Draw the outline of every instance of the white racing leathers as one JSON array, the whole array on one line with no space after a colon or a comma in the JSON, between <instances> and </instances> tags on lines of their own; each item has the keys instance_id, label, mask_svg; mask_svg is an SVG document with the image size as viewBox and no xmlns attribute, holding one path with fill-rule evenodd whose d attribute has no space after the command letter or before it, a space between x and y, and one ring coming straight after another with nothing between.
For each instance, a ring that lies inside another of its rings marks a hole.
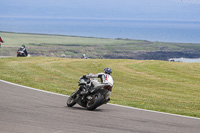
<instances>
[{"instance_id":1,"label":"white racing leathers","mask_svg":"<svg viewBox=\"0 0 200 133\"><path fill-rule=\"evenodd\" d=\"M94 85L94 89L101 88L105 86L108 86L112 88L109 90L112 90L113 84L114 82L112 76L108 74L103 73L99 73L97 74L92 74L86 75L86 77L91 79L92 84ZM109 91L106 96L106 100L107 99L110 97L111 91ZM98 81L98 78L100 78L101 82Z\"/></svg>"}]
</instances>

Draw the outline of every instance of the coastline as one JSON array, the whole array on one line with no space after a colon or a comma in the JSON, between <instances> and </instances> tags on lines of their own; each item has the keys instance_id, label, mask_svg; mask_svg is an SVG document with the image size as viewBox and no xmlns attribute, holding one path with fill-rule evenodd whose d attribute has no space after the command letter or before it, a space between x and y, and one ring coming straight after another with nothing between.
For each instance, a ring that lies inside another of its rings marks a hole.
<instances>
[{"instance_id":1,"label":"coastline","mask_svg":"<svg viewBox=\"0 0 200 133\"><path fill-rule=\"evenodd\" d=\"M0 29L0 33L9 33L20 34L24 34L37 35L41 35L54 36L58 36L69 37L73 37L88 38L92 38L103 39L107 39L122 40L129 40L142 41L151 42L166 43L175 43L190 44L200 44L200 42L198 43L182 42L178 42L162 41L152 41L143 39L139 39L123 38L114 38L98 37L87 36L71 35L58 34L42 33L36 33L22 32L6 31L1 31Z\"/></svg>"}]
</instances>

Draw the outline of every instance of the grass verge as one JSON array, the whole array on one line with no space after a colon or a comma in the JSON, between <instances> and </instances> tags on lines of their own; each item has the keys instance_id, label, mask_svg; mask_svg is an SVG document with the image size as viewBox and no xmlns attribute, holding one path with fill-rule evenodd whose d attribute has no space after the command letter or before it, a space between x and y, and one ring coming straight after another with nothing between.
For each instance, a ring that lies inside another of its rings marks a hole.
<instances>
[{"instance_id":1,"label":"grass verge","mask_svg":"<svg viewBox=\"0 0 200 133\"><path fill-rule=\"evenodd\" d=\"M40 89L69 95L78 88L77 83L79 77L85 74L102 72L103 68L108 67L112 68L113 72L114 86L111 96L111 103L146 109L177 114L191 116L200 118L200 70L200 63L194 63L169 62L161 61L148 61L109 59L87 59L89 60L73 59L56 58L46 57L36 57L22 58L12 57L10 58L0 58L0 79Z\"/></svg>"}]
</instances>

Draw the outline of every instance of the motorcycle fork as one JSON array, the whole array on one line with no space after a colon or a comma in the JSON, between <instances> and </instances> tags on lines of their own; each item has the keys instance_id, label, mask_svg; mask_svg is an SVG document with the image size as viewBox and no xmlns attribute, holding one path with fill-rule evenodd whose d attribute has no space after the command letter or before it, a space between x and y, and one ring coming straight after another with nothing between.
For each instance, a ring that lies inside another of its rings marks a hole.
<instances>
[{"instance_id":1,"label":"motorcycle fork","mask_svg":"<svg viewBox=\"0 0 200 133\"><path fill-rule=\"evenodd\" d=\"M81 88L78 89L71 95L73 98L79 93L80 89Z\"/></svg>"}]
</instances>

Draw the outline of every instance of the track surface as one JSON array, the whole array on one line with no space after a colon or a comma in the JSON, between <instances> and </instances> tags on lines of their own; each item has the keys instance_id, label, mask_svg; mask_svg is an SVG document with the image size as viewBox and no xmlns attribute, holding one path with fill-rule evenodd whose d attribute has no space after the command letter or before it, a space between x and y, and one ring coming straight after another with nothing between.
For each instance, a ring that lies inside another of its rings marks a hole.
<instances>
[{"instance_id":1,"label":"track surface","mask_svg":"<svg viewBox=\"0 0 200 133\"><path fill-rule=\"evenodd\" d=\"M34 90L29 89L24 87L8 84L4 82L0 81L0 133L200 133L200 119L190 118L153 112L134 109L121 107L108 104L100 107L94 111L88 111L81 107L77 105L71 108L67 107L66 104L67 96L57 95Z\"/></svg>"}]
</instances>

